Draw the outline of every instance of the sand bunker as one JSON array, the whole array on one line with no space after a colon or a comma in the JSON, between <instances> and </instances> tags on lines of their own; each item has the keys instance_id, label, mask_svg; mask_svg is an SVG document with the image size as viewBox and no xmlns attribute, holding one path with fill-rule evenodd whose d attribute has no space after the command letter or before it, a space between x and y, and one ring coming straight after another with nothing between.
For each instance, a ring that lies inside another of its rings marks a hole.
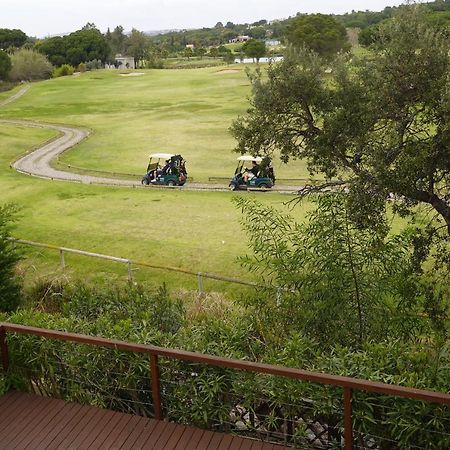
<instances>
[{"instance_id":1,"label":"sand bunker","mask_svg":"<svg viewBox=\"0 0 450 450\"><path fill-rule=\"evenodd\" d=\"M223 69L225 70L221 70L214 73L217 74L226 74L237 73L241 71L237 69Z\"/></svg>"},{"instance_id":2,"label":"sand bunker","mask_svg":"<svg viewBox=\"0 0 450 450\"><path fill-rule=\"evenodd\" d=\"M134 72L130 73L124 73L126 74L122 73L118 75L125 77L134 76L140 76L145 75L145 73L139 72Z\"/></svg>"}]
</instances>

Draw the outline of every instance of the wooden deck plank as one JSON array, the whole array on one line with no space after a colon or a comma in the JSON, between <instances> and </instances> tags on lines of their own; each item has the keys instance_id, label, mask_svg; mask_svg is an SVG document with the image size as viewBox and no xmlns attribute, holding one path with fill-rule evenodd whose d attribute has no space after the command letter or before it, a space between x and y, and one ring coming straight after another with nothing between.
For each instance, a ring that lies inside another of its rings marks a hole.
<instances>
[{"instance_id":1,"label":"wooden deck plank","mask_svg":"<svg viewBox=\"0 0 450 450\"><path fill-rule=\"evenodd\" d=\"M72 432L83 419L89 409L89 407L82 405L75 414L70 421L67 421L64 427L59 434L56 435L51 442L47 445L46 449L53 450L57 450L62 448L61 443L66 439L68 435L72 433Z\"/></svg>"},{"instance_id":2,"label":"wooden deck plank","mask_svg":"<svg viewBox=\"0 0 450 450\"><path fill-rule=\"evenodd\" d=\"M77 404L73 403L69 403L62 413L53 421L41 430L41 435L36 440L26 447L26 449L33 450L43 450L62 432L81 409L82 405Z\"/></svg>"},{"instance_id":3,"label":"wooden deck plank","mask_svg":"<svg viewBox=\"0 0 450 450\"><path fill-rule=\"evenodd\" d=\"M248 439L230 434L213 432L192 427L103 409L96 407L80 405L30 394L18 393L11 393L0 398L0 442L0 450L41 450L45 449L72 450L85 450L89 448L95 450L143 450L152 449L163 450L236 450L241 449L280 450L286 447Z\"/></svg>"},{"instance_id":4,"label":"wooden deck plank","mask_svg":"<svg viewBox=\"0 0 450 450\"><path fill-rule=\"evenodd\" d=\"M133 415L132 416L130 420L125 426L120 435L116 437L115 441L113 443L110 447L110 449L120 449L127 438L128 436L132 435L136 427L141 421L141 417Z\"/></svg>"},{"instance_id":5,"label":"wooden deck plank","mask_svg":"<svg viewBox=\"0 0 450 450\"><path fill-rule=\"evenodd\" d=\"M183 434L174 450L197 450L199 441L203 435L204 430L200 429L195 429L191 427L185 427Z\"/></svg>"},{"instance_id":6,"label":"wooden deck plank","mask_svg":"<svg viewBox=\"0 0 450 450\"><path fill-rule=\"evenodd\" d=\"M160 436L162 435L165 429L168 424L168 422L164 421L158 421L156 425L145 441L142 446L142 449L153 449Z\"/></svg>"},{"instance_id":7,"label":"wooden deck plank","mask_svg":"<svg viewBox=\"0 0 450 450\"><path fill-rule=\"evenodd\" d=\"M103 442L101 446L102 449L109 449L113 445L115 441L125 428L130 421L133 416L127 414L119 413L115 413L119 416L119 420L113 430L109 434Z\"/></svg>"},{"instance_id":8,"label":"wooden deck plank","mask_svg":"<svg viewBox=\"0 0 450 450\"><path fill-rule=\"evenodd\" d=\"M139 421L134 429L121 445L120 450L131 450L135 448L139 448L138 441L140 437L143 437L146 431L146 428L156 426L156 421L142 417L139 417Z\"/></svg>"},{"instance_id":9,"label":"wooden deck plank","mask_svg":"<svg viewBox=\"0 0 450 450\"><path fill-rule=\"evenodd\" d=\"M75 426L69 432L65 434L64 439L58 444L59 448L70 449L76 449L80 443L78 439L79 435L83 430L90 422L93 418L97 412L96 408L86 406L83 408L85 412Z\"/></svg>"},{"instance_id":10,"label":"wooden deck plank","mask_svg":"<svg viewBox=\"0 0 450 450\"><path fill-rule=\"evenodd\" d=\"M171 438L174 432L175 434L177 430L177 428L180 426L172 422L168 422L164 430L164 431L156 442L154 446L155 449L164 449L167 443Z\"/></svg>"},{"instance_id":11,"label":"wooden deck plank","mask_svg":"<svg viewBox=\"0 0 450 450\"><path fill-rule=\"evenodd\" d=\"M205 449L209 447L211 440L214 435L214 433L208 430L205 430L198 444L198 448L201 449Z\"/></svg>"},{"instance_id":12,"label":"wooden deck plank","mask_svg":"<svg viewBox=\"0 0 450 450\"><path fill-rule=\"evenodd\" d=\"M217 449L220 444L222 439L222 435L218 433L213 433L213 435L208 445L208 448L215 449Z\"/></svg>"},{"instance_id":13,"label":"wooden deck plank","mask_svg":"<svg viewBox=\"0 0 450 450\"><path fill-rule=\"evenodd\" d=\"M93 434L96 434L96 430L99 429L98 425L101 420L105 417L106 410L96 407L95 412L90 418L90 419L87 423L83 425L81 431L77 433L76 440L68 447L75 449L82 449L85 441L87 440L91 440Z\"/></svg>"},{"instance_id":14,"label":"wooden deck plank","mask_svg":"<svg viewBox=\"0 0 450 450\"><path fill-rule=\"evenodd\" d=\"M218 447L217 446L217 450L227 450L231 448L232 447L230 447L233 440L233 436L228 434L222 434L220 443ZM240 445L237 447L238 449ZM236 448L235 446L234 449L236 449Z\"/></svg>"},{"instance_id":15,"label":"wooden deck plank","mask_svg":"<svg viewBox=\"0 0 450 450\"><path fill-rule=\"evenodd\" d=\"M230 449L235 450L240 450L240 449L244 450L243 444L246 444L247 446L246 448L248 449L249 448L249 444L248 440L241 438L243 437L234 436L229 447Z\"/></svg>"},{"instance_id":16,"label":"wooden deck plank","mask_svg":"<svg viewBox=\"0 0 450 450\"><path fill-rule=\"evenodd\" d=\"M120 420L120 415L114 411L109 421L104 425L103 429L100 430L96 430L97 436L92 436L91 442L88 441L86 449L89 450L98 450L102 445L109 435L109 434L113 432L117 424Z\"/></svg>"},{"instance_id":17,"label":"wooden deck plank","mask_svg":"<svg viewBox=\"0 0 450 450\"><path fill-rule=\"evenodd\" d=\"M52 399L39 414L35 416L34 420L29 424L28 428L29 432L24 436L22 432L16 439L11 442L11 446L13 446L19 450L25 449L30 443L34 443L36 440L40 440L38 436L42 436L42 431L48 424L53 422L58 414L68 405L63 400Z\"/></svg>"},{"instance_id":18,"label":"wooden deck plank","mask_svg":"<svg viewBox=\"0 0 450 450\"><path fill-rule=\"evenodd\" d=\"M8 417L8 426L4 427L0 434L0 441L3 447L8 448L9 446L9 442L13 440L16 436L21 434L23 428L27 428L30 422L32 422L36 414L41 412L35 408L42 406L46 400L42 397L34 397L36 398L27 399L25 403L22 407L17 409L15 414Z\"/></svg>"},{"instance_id":19,"label":"wooden deck plank","mask_svg":"<svg viewBox=\"0 0 450 450\"><path fill-rule=\"evenodd\" d=\"M38 401L38 398L26 394L22 396L17 395L12 399L11 404L7 407L5 406L0 415L0 433L2 433L7 426L11 423L15 422L11 419L19 417L27 408L27 405L34 401Z\"/></svg>"},{"instance_id":20,"label":"wooden deck plank","mask_svg":"<svg viewBox=\"0 0 450 450\"><path fill-rule=\"evenodd\" d=\"M173 450L177 445L186 428L186 426L181 425L177 425L175 430L173 432L166 444L164 448L168 450Z\"/></svg>"}]
</instances>

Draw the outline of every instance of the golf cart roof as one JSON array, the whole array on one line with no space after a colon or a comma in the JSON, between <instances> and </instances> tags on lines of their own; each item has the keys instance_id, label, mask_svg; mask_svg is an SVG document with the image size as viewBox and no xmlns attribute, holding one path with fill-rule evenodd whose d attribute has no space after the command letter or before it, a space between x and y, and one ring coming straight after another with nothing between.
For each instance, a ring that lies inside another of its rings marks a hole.
<instances>
[{"instance_id":1,"label":"golf cart roof","mask_svg":"<svg viewBox=\"0 0 450 450\"><path fill-rule=\"evenodd\" d=\"M262 160L262 158L261 157L257 157L249 155L242 155L237 158L238 161L252 161L261 162Z\"/></svg>"},{"instance_id":2,"label":"golf cart roof","mask_svg":"<svg viewBox=\"0 0 450 450\"><path fill-rule=\"evenodd\" d=\"M165 160L169 159L174 156L175 156L175 154L163 153L155 153L153 154L149 154L150 158L154 158L165 159Z\"/></svg>"}]
</instances>

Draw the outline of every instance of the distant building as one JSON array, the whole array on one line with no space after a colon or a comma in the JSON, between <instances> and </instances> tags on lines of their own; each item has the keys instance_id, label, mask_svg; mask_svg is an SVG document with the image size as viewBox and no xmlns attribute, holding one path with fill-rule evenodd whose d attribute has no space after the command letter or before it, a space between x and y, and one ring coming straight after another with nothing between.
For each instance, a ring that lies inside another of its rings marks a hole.
<instances>
[{"instance_id":1,"label":"distant building","mask_svg":"<svg viewBox=\"0 0 450 450\"><path fill-rule=\"evenodd\" d=\"M135 69L135 61L134 57L128 56L122 56L121 54L117 54L115 57L115 64L117 68L121 69L126 68Z\"/></svg>"},{"instance_id":2,"label":"distant building","mask_svg":"<svg viewBox=\"0 0 450 450\"><path fill-rule=\"evenodd\" d=\"M265 41L266 46L276 46L280 45L280 41L278 40L273 39L269 39Z\"/></svg>"},{"instance_id":3,"label":"distant building","mask_svg":"<svg viewBox=\"0 0 450 450\"><path fill-rule=\"evenodd\" d=\"M231 43L236 43L241 42L239 43L246 42L251 39L250 36L242 35L241 35L234 38L229 41Z\"/></svg>"},{"instance_id":4,"label":"distant building","mask_svg":"<svg viewBox=\"0 0 450 450\"><path fill-rule=\"evenodd\" d=\"M190 49L193 50L194 50L194 44L186 44L186 46L185 47Z\"/></svg>"}]
</instances>

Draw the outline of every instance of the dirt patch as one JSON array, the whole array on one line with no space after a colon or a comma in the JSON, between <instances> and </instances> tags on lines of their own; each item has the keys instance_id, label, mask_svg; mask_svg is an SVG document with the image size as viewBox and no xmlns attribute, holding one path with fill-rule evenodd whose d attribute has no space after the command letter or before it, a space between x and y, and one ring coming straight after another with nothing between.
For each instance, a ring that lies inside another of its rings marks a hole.
<instances>
[{"instance_id":1,"label":"dirt patch","mask_svg":"<svg viewBox=\"0 0 450 450\"><path fill-rule=\"evenodd\" d=\"M225 69L215 72L216 75L224 74L228 74L237 73L241 71L237 69Z\"/></svg>"},{"instance_id":2,"label":"dirt patch","mask_svg":"<svg viewBox=\"0 0 450 450\"><path fill-rule=\"evenodd\" d=\"M130 73L122 73L118 75L125 77L129 77L140 76L145 75L145 73L139 72L134 72Z\"/></svg>"}]
</instances>

